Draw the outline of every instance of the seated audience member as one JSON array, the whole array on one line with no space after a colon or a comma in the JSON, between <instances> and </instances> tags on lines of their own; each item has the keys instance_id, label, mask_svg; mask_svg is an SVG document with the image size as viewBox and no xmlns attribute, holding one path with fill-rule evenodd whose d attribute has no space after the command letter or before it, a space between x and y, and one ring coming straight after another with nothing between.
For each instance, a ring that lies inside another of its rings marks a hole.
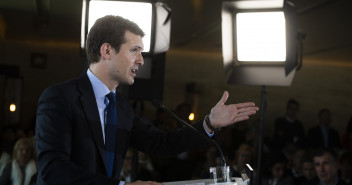
<instances>
[{"instance_id":1,"label":"seated audience member","mask_svg":"<svg viewBox=\"0 0 352 185\"><path fill-rule=\"evenodd\" d=\"M340 157L339 160L339 172L341 181L343 181L347 184L352 185L352 151L350 150L348 151L344 151Z\"/></svg>"},{"instance_id":2,"label":"seated audience member","mask_svg":"<svg viewBox=\"0 0 352 185\"><path fill-rule=\"evenodd\" d=\"M0 175L1 175L3 171L6 166L10 161L10 159L11 161L10 156L7 152L3 151L0 150Z\"/></svg>"},{"instance_id":3,"label":"seated audience member","mask_svg":"<svg viewBox=\"0 0 352 185\"><path fill-rule=\"evenodd\" d=\"M284 148L280 151L286 156L287 160L286 168L288 169L292 169L294 165L293 166L293 161L294 155L297 149L297 146L291 143L287 143L289 144L286 144ZM272 150L275 151L277 150Z\"/></svg>"},{"instance_id":4,"label":"seated audience member","mask_svg":"<svg viewBox=\"0 0 352 185\"><path fill-rule=\"evenodd\" d=\"M159 173L155 168L153 162L151 158L148 154L138 151L138 169L137 178L141 180L149 180L158 181L159 177Z\"/></svg>"},{"instance_id":5,"label":"seated audience member","mask_svg":"<svg viewBox=\"0 0 352 185\"><path fill-rule=\"evenodd\" d=\"M240 177L240 173L241 174L245 173L246 168L246 164L247 164L251 165L252 169L254 167L255 155L255 151L253 147L250 145L245 143L241 145L240 145L238 149L236 151L234 157L235 155L232 166L234 172L233 176L238 177Z\"/></svg>"},{"instance_id":6,"label":"seated audience member","mask_svg":"<svg viewBox=\"0 0 352 185\"><path fill-rule=\"evenodd\" d=\"M301 147L296 147L296 148L293 154L292 161L292 166L289 170L290 175L294 178L295 182L300 182L304 178L302 168L302 158L306 151L306 149Z\"/></svg>"},{"instance_id":7,"label":"seated audience member","mask_svg":"<svg viewBox=\"0 0 352 185\"><path fill-rule=\"evenodd\" d=\"M294 180L291 176L286 173L286 169L287 159L285 155L281 152L277 151L278 152L271 152L265 155L268 155L264 157L264 163L265 163L264 167L265 173L263 174L262 185L292 185L294 184Z\"/></svg>"},{"instance_id":8,"label":"seated audience member","mask_svg":"<svg viewBox=\"0 0 352 185\"><path fill-rule=\"evenodd\" d=\"M120 176L121 180L125 181L126 182L130 182L138 180L148 181L149 180L156 180L154 169L152 165L148 160L146 155L140 152L136 151L138 155L138 161L135 167L134 164L134 160L133 162L134 156L134 150L131 148L127 150L125 159L123 167L121 171L121 175Z\"/></svg>"},{"instance_id":9,"label":"seated audience member","mask_svg":"<svg viewBox=\"0 0 352 185\"><path fill-rule=\"evenodd\" d=\"M34 159L34 150L31 139L25 138L20 138L16 143L14 147L13 156L12 162L8 164L5 168L1 176L0 177L0 184L3 185L35 185L36 178L37 174L37 168L36 163Z\"/></svg>"},{"instance_id":10,"label":"seated audience member","mask_svg":"<svg viewBox=\"0 0 352 185\"><path fill-rule=\"evenodd\" d=\"M132 179L133 161L133 151L132 149L128 149L126 153L125 159L123 167L121 171L120 178L120 180L122 180L126 182L132 182L132 180L136 180L137 179Z\"/></svg>"},{"instance_id":11,"label":"seated audience member","mask_svg":"<svg viewBox=\"0 0 352 185\"><path fill-rule=\"evenodd\" d=\"M332 118L331 111L328 109L324 108L319 111L318 119L319 117L319 123L318 125L314 127L309 129L307 134L310 145L313 148L341 148L341 140L340 135L337 130L333 128L330 126Z\"/></svg>"},{"instance_id":12,"label":"seated audience member","mask_svg":"<svg viewBox=\"0 0 352 185\"><path fill-rule=\"evenodd\" d=\"M286 108L286 112L285 116L276 119L275 122L273 137L273 147L278 150L279 150L283 149L285 145L290 144L298 144L298 143L302 144L305 137L304 128L302 124L302 122L297 119L297 115L299 110L299 102L293 99L289 99L287 103Z\"/></svg>"},{"instance_id":13,"label":"seated audience member","mask_svg":"<svg viewBox=\"0 0 352 185\"><path fill-rule=\"evenodd\" d=\"M319 184L322 185L346 185L346 183L341 180L338 176L338 163L337 159L338 159L336 152L331 149L321 149L317 150L313 157L313 161L315 165L315 170L319 179Z\"/></svg>"},{"instance_id":14,"label":"seated audience member","mask_svg":"<svg viewBox=\"0 0 352 185\"><path fill-rule=\"evenodd\" d=\"M301 180L302 181L296 181L295 185L310 185L314 184L317 185L319 182L315 170L315 165L313 161L313 157L312 152L308 151L306 151L304 155L303 154L301 162L303 177Z\"/></svg>"}]
</instances>

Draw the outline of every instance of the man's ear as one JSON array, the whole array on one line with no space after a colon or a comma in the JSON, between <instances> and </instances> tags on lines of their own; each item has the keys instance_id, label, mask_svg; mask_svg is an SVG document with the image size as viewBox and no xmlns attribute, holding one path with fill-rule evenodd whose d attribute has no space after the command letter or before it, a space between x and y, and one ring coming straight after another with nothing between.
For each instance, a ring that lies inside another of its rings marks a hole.
<instances>
[{"instance_id":1,"label":"man's ear","mask_svg":"<svg viewBox=\"0 0 352 185\"><path fill-rule=\"evenodd\" d=\"M113 48L109 45L111 44L105 43L103 44L102 44L100 48L100 52L102 59L106 60L110 60L112 49Z\"/></svg>"}]
</instances>

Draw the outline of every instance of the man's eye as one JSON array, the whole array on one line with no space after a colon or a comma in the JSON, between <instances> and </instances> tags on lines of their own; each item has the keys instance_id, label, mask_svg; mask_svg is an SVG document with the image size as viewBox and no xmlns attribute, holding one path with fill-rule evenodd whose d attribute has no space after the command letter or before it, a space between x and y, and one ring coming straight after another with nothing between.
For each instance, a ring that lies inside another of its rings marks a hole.
<instances>
[{"instance_id":1,"label":"man's eye","mask_svg":"<svg viewBox=\"0 0 352 185\"><path fill-rule=\"evenodd\" d=\"M132 49L131 52L134 53L138 52L138 49Z\"/></svg>"}]
</instances>

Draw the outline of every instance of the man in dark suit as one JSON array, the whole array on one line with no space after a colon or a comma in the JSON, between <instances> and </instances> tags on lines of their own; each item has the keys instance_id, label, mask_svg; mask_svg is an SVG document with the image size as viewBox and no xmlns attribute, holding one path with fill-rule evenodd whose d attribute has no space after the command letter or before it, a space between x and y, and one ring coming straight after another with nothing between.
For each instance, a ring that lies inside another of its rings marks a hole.
<instances>
[{"instance_id":1,"label":"man in dark suit","mask_svg":"<svg viewBox=\"0 0 352 185\"><path fill-rule=\"evenodd\" d=\"M316 185L347 185L346 183L341 180L340 179L338 175L339 166L338 163L338 156L336 152L334 150L325 148L327 149L318 149L315 153L313 157L313 161L315 166L315 170L319 179L319 184L317 181Z\"/></svg>"},{"instance_id":2,"label":"man in dark suit","mask_svg":"<svg viewBox=\"0 0 352 185\"><path fill-rule=\"evenodd\" d=\"M297 115L299 111L299 103L297 100L291 99L287 101L286 110L286 115L283 117L277 118L275 121L275 125L273 137L273 148L280 150L281 150L290 144L300 145L300 144L304 143L305 134L304 132L304 128L302 122L297 119Z\"/></svg>"},{"instance_id":3,"label":"man in dark suit","mask_svg":"<svg viewBox=\"0 0 352 185\"><path fill-rule=\"evenodd\" d=\"M116 90L119 84L127 84L132 85L139 67L143 65L143 58L141 53L144 47L142 40L144 33L136 24L118 16L106 16L97 20L88 34L86 50L90 68L78 78L62 83L51 86L42 93L38 104L36 128L36 141L38 164L38 174L37 185L73 184L78 185L116 185L125 183L118 180L128 147L132 147L145 153L163 155L172 155L210 144L195 134L192 130L186 127L173 132L167 133L162 132L152 125L145 122L134 113L127 98ZM225 105L229 94L225 91L220 101L212 108L210 114L205 118L192 125L203 134L212 135L214 130L247 119L259 109L252 102ZM138 181L130 184L160 184L155 182L146 182ZM113 150L107 149L107 142L113 142ZM109 107L110 103L115 103L114 97L116 97L116 105ZM105 97L115 92L116 96ZM111 118L111 114L115 114L115 118ZM115 120L111 125L110 119Z\"/></svg>"},{"instance_id":4,"label":"man in dark suit","mask_svg":"<svg viewBox=\"0 0 352 185\"><path fill-rule=\"evenodd\" d=\"M319 125L316 126L309 129L307 135L310 146L314 148L322 148L320 147L329 148L341 148L342 145L340 135L337 130L336 130L330 126L331 122L331 111L328 109L324 108L319 111Z\"/></svg>"}]
</instances>

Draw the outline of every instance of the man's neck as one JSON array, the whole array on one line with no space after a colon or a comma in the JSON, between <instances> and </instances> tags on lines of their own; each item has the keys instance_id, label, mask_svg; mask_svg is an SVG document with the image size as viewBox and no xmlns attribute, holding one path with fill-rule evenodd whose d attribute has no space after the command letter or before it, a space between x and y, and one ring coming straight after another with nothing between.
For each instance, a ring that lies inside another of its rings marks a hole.
<instances>
[{"instance_id":1,"label":"man's neck","mask_svg":"<svg viewBox=\"0 0 352 185\"><path fill-rule=\"evenodd\" d=\"M295 122L295 118L292 118L288 116L285 117L288 122L293 123Z\"/></svg>"},{"instance_id":2,"label":"man's neck","mask_svg":"<svg viewBox=\"0 0 352 185\"><path fill-rule=\"evenodd\" d=\"M104 65L92 64L89 67L89 69L100 81L104 83L109 90L112 91L117 88L119 84L115 81L108 78L106 70L107 71L109 70L105 69L105 67Z\"/></svg>"},{"instance_id":3,"label":"man's neck","mask_svg":"<svg viewBox=\"0 0 352 185\"><path fill-rule=\"evenodd\" d=\"M336 178L319 183L322 185L337 185L338 181L338 180L337 176Z\"/></svg>"}]
</instances>

